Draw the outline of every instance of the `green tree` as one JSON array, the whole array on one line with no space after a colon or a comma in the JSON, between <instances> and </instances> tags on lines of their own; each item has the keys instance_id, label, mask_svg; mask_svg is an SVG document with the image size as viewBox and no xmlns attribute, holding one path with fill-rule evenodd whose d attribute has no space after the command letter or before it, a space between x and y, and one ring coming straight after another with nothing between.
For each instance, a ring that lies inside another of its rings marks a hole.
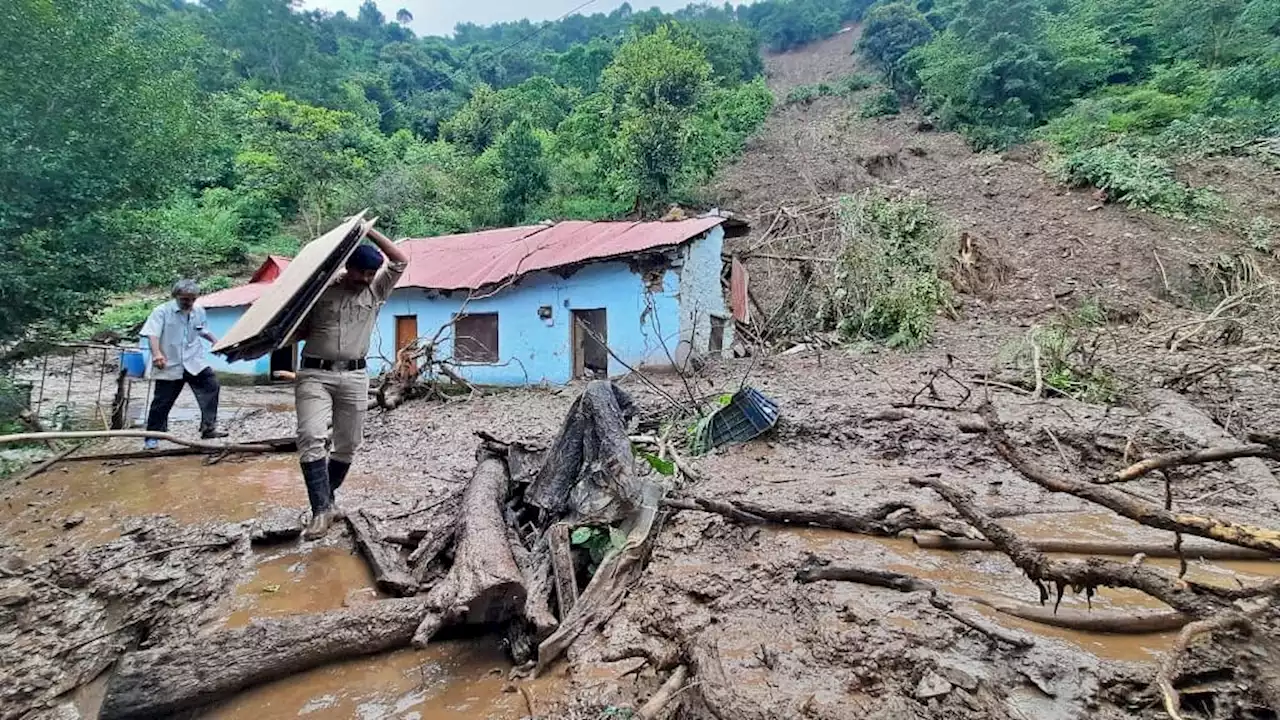
<instances>
[{"instance_id":1,"label":"green tree","mask_svg":"<svg viewBox=\"0 0 1280 720\"><path fill-rule=\"evenodd\" d=\"M613 115L620 122L612 150L622 174L619 180L624 193L635 198L636 207L649 208L668 201L680 183L686 162L686 146L695 109L710 89L711 66L700 48L689 42L682 43L668 25L651 34L634 37L621 47L604 75L603 92L613 102Z\"/></svg>"},{"instance_id":2,"label":"green tree","mask_svg":"<svg viewBox=\"0 0 1280 720\"><path fill-rule=\"evenodd\" d=\"M872 9L866 16L858 49L879 68L894 86L900 86L904 80L905 69L902 65L902 60L911 50L928 42L935 33L921 12L905 2L893 2Z\"/></svg>"},{"instance_id":3,"label":"green tree","mask_svg":"<svg viewBox=\"0 0 1280 720\"><path fill-rule=\"evenodd\" d=\"M531 209L545 198L550 188L550 175L543 148L529 121L522 118L511 125L499 138L496 144L502 187L501 193L502 223L509 225L517 225L527 220Z\"/></svg>"},{"instance_id":4,"label":"green tree","mask_svg":"<svg viewBox=\"0 0 1280 720\"><path fill-rule=\"evenodd\" d=\"M127 0L12 0L0 15L0 43L5 49L0 68L0 186L0 231L7 239L0 246L0 339L13 338L30 322L73 321L84 316L103 293L134 278L131 259L125 252L120 213L127 208L156 201L184 182L190 173L205 174L204 154L210 149L192 73L173 69L181 66L173 37L154 27L147 43L137 41L141 19Z\"/></svg>"}]
</instances>

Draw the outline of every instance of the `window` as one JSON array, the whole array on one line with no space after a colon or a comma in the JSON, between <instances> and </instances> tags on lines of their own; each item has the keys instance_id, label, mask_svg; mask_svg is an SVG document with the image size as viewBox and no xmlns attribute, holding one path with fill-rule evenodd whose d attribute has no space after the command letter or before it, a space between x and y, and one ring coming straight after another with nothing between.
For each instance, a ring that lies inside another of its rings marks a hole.
<instances>
[{"instance_id":1,"label":"window","mask_svg":"<svg viewBox=\"0 0 1280 720\"><path fill-rule=\"evenodd\" d=\"M479 363L497 363L499 358L498 335L498 314L493 313L485 314L470 314L454 318L454 340L453 359L458 362Z\"/></svg>"},{"instance_id":2,"label":"window","mask_svg":"<svg viewBox=\"0 0 1280 720\"><path fill-rule=\"evenodd\" d=\"M710 334L708 352L717 355L723 353L726 321L724 317L712 315L710 319Z\"/></svg>"}]
</instances>

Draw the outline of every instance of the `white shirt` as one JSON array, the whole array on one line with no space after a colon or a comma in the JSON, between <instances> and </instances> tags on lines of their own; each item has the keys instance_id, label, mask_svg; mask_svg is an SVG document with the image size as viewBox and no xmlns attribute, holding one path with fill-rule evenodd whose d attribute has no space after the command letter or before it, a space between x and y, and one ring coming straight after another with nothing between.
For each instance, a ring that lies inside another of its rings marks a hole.
<instances>
[{"instance_id":1,"label":"white shirt","mask_svg":"<svg viewBox=\"0 0 1280 720\"><path fill-rule=\"evenodd\" d=\"M160 350L168 361L164 369L152 368L152 378L158 380L182 380L184 372L196 375L210 366L205 359L205 350L200 333L206 331L206 309L196 305L188 312L182 312L174 299L154 309L140 332L143 337L156 337Z\"/></svg>"}]
</instances>

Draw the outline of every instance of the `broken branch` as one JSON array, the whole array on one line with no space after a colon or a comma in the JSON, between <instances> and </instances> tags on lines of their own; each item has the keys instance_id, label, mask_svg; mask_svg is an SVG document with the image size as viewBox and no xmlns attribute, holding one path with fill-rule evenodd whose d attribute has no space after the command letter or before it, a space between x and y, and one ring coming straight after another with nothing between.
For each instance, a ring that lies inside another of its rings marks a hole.
<instances>
[{"instance_id":1,"label":"broken branch","mask_svg":"<svg viewBox=\"0 0 1280 720\"><path fill-rule=\"evenodd\" d=\"M911 481L915 485L932 489L950 503L960 515L1010 558L1039 587L1042 603L1050 597L1045 582L1053 582L1057 588L1059 602L1065 587L1083 588L1091 594L1093 588L1100 586L1127 587L1139 590L1166 603L1172 608L1196 617L1210 616L1223 608L1221 603L1203 596L1190 589L1181 589L1173 578L1152 569L1091 558L1085 561L1069 561L1053 560L976 508L972 492L951 486L935 478L918 478Z\"/></svg>"},{"instance_id":2,"label":"broken branch","mask_svg":"<svg viewBox=\"0 0 1280 720\"><path fill-rule=\"evenodd\" d=\"M1218 448L1173 452L1142 460L1108 477L1093 481L1101 485L1127 482L1138 479L1154 471L1186 465L1205 464L1249 457L1259 457L1280 460L1280 449L1266 444L1252 444L1231 448Z\"/></svg>"},{"instance_id":3,"label":"broken branch","mask_svg":"<svg viewBox=\"0 0 1280 720\"><path fill-rule=\"evenodd\" d=\"M1207 517L1172 512L1153 504L1140 501L1126 494L1104 486L1078 481L1056 474L1021 454L1014 446L1000 423L993 407L988 403L979 410L989 426L988 434L999 453L1016 469L1027 478L1050 491L1067 493L1100 505L1141 524L1160 529L1188 534L1265 552L1271 555L1280 555L1280 531Z\"/></svg>"}]
</instances>

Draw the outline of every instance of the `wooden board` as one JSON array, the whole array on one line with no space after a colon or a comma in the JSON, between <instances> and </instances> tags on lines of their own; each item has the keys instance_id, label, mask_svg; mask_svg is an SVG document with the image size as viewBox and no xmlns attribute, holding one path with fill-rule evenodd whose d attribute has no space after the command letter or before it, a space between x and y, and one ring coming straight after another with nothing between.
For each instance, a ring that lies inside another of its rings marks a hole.
<instances>
[{"instance_id":1,"label":"wooden board","mask_svg":"<svg viewBox=\"0 0 1280 720\"><path fill-rule=\"evenodd\" d=\"M303 247L283 272L244 313L213 348L213 352L225 355L230 360L249 360L267 354L294 333L319 296L341 269L346 260L372 226L364 222L364 210ZM276 335L275 342L263 342Z\"/></svg>"}]
</instances>

